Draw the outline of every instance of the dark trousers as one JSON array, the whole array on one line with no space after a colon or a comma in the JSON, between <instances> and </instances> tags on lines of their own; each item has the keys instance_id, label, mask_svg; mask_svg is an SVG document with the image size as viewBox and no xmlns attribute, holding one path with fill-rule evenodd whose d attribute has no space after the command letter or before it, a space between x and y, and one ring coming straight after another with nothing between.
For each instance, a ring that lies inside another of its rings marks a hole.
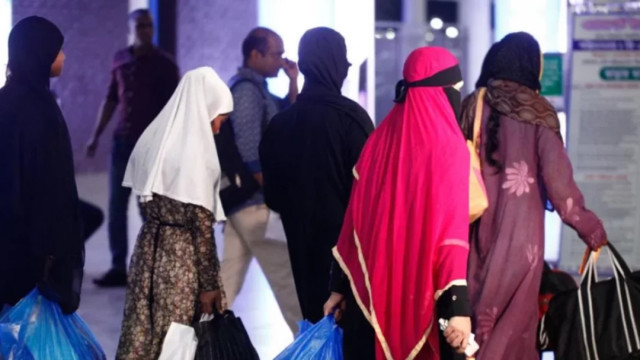
<instances>
[{"instance_id":1,"label":"dark trousers","mask_svg":"<svg viewBox=\"0 0 640 360\"><path fill-rule=\"evenodd\" d=\"M131 189L122 186L122 183L129 158L133 150L135 143L125 141L116 137L113 143L109 181L110 190L109 199L109 209L108 232L110 249L112 254L112 268L125 271L128 252L128 238L127 213Z\"/></svg>"}]
</instances>

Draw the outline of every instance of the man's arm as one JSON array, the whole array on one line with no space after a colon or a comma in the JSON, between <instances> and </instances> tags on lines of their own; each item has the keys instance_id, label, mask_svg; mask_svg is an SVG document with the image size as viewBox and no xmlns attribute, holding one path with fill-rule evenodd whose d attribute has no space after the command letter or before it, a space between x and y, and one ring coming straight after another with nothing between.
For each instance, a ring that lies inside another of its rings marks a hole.
<instances>
[{"instance_id":1,"label":"man's arm","mask_svg":"<svg viewBox=\"0 0 640 360\"><path fill-rule=\"evenodd\" d=\"M263 182L262 170L259 158L259 144L261 140L264 116L264 100L260 91L257 86L249 82L242 82L233 87L234 112L230 118L234 134L236 145L246 167L253 175L257 182L262 186Z\"/></svg>"},{"instance_id":2,"label":"man's arm","mask_svg":"<svg viewBox=\"0 0 640 360\"><path fill-rule=\"evenodd\" d=\"M298 82L299 71L296 63L288 59L284 59L284 64L283 68L286 75L290 78L289 91L287 97L289 104L293 104L296 100L299 93Z\"/></svg>"},{"instance_id":3,"label":"man's arm","mask_svg":"<svg viewBox=\"0 0 640 360\"><path fill-rule=\"evenodd\" d=\"M114 69L111 74L111 78L106 99L101 105L98 113L98 117L92 135L89 140L86 147L86 153L89 158L94 156L98 146L99 139L113 115L118 105L118 86Z\"/></svg>"},{"instance_id":4,"label":"man's arm","mask_svg":"<svg viewBox=\"0 0 640 360\"><path fill-rule=\"evenodd\" d=\"M116 109L118 104L111 99L107 98L103 103L100 108L97 121L92 135L89 141L88 141L86 150L87 156L92 157L94 156L97 149L100 136L101 136L113 115Z\"/></svg>"}]
</instances>

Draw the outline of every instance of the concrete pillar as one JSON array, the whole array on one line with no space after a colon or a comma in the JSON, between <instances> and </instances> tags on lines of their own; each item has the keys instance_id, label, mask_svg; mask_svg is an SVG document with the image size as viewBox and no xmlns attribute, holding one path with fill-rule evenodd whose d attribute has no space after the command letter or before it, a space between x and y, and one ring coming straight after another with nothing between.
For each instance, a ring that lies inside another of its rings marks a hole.
<instances>
[{"instance_id":1,"label":"concrete pillar","mask_svg":"<svg viewBox=\"0 0 640 360\"><path fill-rule=\"evenodd\" d=\"M411 52L417 48L426 45L425 34L427 29L426 14L426 0L403 0L403 22L401 30L401 59L400 64L404 64L404 61Z\"/></svg>"},{"instance_id":2,"label":"concrete pillar","mask_svg":"<svg viewBox=\"0 0 640 360\"><path fill-rule=\"evenodd\" d=\"M467 93L473 90L480 73L482 62L486 54L492 43L493 32L491 28L491 0L460 0L459 4L460 8L460 25L466 37L466 66L462 70L465 83L465 89Z\"/></svg>"}]
</instances>

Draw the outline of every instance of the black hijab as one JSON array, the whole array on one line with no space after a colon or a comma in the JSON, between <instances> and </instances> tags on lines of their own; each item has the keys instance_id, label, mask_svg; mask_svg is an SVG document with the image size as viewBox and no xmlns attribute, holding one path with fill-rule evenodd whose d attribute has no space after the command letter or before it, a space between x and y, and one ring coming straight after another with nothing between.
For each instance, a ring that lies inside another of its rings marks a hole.
<instances>
[{"instance_id":1,"label":"black hijab","mask_svg":"<svg viewBox=\"0 0 640 360\"><path fill-rule=\"evenodd\" d=\"M44 18L33 16L19 21L12 30L9 37L9 74L6 85L0 91L0 200L0 275L0 299L0 303L14 303L24 296L37 285L44 295L60 304L65 313L73 312L78 307L84 260L84 250L81 234L81 227L72 151L68 130L62 114L49 88L50 70L63 44L63 37L59 29L52 23Z\"/></svg>"},{"instance_id":2,"label":"black hijab","mask_svg":"<svg viewBox=\"0 0 640 360\"><path fill-rule=\"evenodd\" d=\"M17 81L25 85L48 89L51 67L63 45L64 37L56 25L44 18L36 16L32 16L19 21L12 30L9 37L9 59L8 66L10 74L9 81Z\"/></svg>"},{"instance_id":3,"label":"black hijab","mask_svg":"<svg viewBox=\"0 0 640 360\"><path fill-rule=\"evenodd\" d=\"M305 77L305 84L297 101L302 103L309 102L319 103L333 107L345 113L361 125L363 129L369 129L371 125L370 118L364 109L357 103L341 95L342 85L348 74L348 70L351 65L347 58L347 51L344 37L335 30L324 27L318 27L307 31L300 40L299 49L299 69Z\"/></svg>"},{"instance_id":4,"label":"black hijab","mask_svg":"<svg viewBox=\"0 0 640 360\"><path fill-rule=\"evenodd\" d=\"M541 89L540 79L541 65L541 52L539 44L530 34L523 32L517 32L506 35L499 43L495 50L494 58L489 62L488 73L490 79L503 80L512 81L536 91Z\"/></svg>"},{"instance_id":5,"label":"black hijab","mask_svg":"<svg viewBox=\"0 0 640 360\"><path fill-rule=\"evenodd\" d=\"M328 90L339 93L343 83L347 76L349 67L351 66L347 58L347 52L345 40L341 34L329 28L323 27L319 27L307 31L300 40L299 49L299 64L300 70L305 77L305 81L314 84L323 86Z\"/></svg>"},{"instance_id":6,"label":"black hijab","mask_svg":"<svg viewBox=\"0 0 640 360\"><path fill-rule=\"evenodd\" d=\"M483 61L480 75L475 85L476 89L483 87L487 87L489 81L492 77L492 66L496 59L496 55L500 44L500 42L495 42L490 48Z\"/></svg>"}]
</instances>

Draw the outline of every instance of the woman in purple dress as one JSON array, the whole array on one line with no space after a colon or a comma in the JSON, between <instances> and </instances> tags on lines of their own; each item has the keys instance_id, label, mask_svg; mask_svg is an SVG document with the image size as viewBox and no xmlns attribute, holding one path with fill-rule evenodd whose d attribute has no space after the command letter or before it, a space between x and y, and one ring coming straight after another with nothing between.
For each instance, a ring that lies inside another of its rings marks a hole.
<instances>
[{"instance_id":1,"label":"woman in purple dress","mask_svg":"<svg viewBox=\"0 0 640 360\"><path fill-rule=\"evenodd\" d=\"M557 114L553 106L540 95L541 52L537 41L527 33L513 33L494 46L484 70L489 79L485 87L478 88L465 102L462 129L471 129L476 113L476 106L482 106L478 120L482 122L480 154L482 161L482 172L490 205L481 219L471 227L468 275L470 300L475 324L474 329L480 348L477 360L540 359L535 343L538 317L538 292L542 275L544 248L544 217L545 205L549 199L564 222L578 232L581 239L591 248L598 248L606 243L606 234L600 219L585 207L583 196L574 181L571 164L563 146Z\"/></svg>"}]
</instances>

